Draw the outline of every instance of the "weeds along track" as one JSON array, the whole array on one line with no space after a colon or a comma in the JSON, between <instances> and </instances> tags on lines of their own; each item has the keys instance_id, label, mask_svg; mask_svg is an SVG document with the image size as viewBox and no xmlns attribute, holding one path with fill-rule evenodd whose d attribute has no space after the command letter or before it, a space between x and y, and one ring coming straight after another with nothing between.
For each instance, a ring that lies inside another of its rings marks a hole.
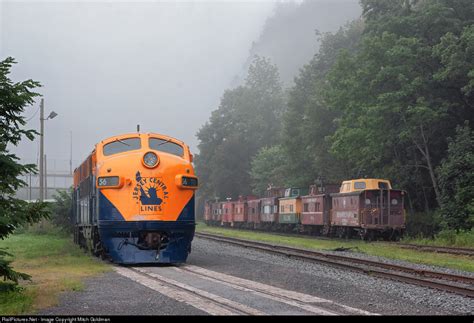
<instances>
[{"instance_id":1,"label":"weeds along track","mask_svg":"<svg viewBox=\"0 0 474 323\"><path fill-rule=\"evenodd\" d=\"M384 241L383 243L392 244L401 248L415 250L425 252L445 253L446 254L474 257L474 248L447 247L430 245L424 245L405 243ZM341 242L356 241L362 241L359 239L349 239L333 238L321 236L316 236L307 234L287 233L269 231L261 230L252 230L255 231L260 232L268 234L282 236L291 237L306 238L318 240L341 241ZM374 242L367 242L370 243L377 243L376 241ZM234 230L240 230L239 228Z\"/></svg>"},{"instance_id":2,"label":"weeds along track","mask_svg":"<svg viewBox=\"0 0 474 323\"><path fill-rule=\"evenodd\" d=\"M455 255L460 255L474 257L474 249L469 248L447 247L427 245L423 245L403 243L395 243L395 245L400 247L403 248L429 252L443 253Z\"/></svg>"},{"instance_id":3,"label":"weeds along track","mask_svg":"<svg viewBox=\"0 0 474 323\"><path fill-rule=\"evenodd\" d=\"M379 277L436 289L462 295L466 297L474 297L474 278L465 276L427 270L422 270L400 265L389 264L387 263L334 254L318 251L296 248L249 240L228 237L206 233L196 233L195 236L197 237L253 249L283 255L289 257L313 261L331 265Z\"/></svg>"}]
</instances>

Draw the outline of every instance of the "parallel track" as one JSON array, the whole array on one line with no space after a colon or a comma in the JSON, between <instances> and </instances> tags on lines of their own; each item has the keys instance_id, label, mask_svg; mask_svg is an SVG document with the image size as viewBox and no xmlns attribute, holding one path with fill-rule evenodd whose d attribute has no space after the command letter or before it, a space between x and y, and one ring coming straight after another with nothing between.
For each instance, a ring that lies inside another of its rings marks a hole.
<instances>
[{"instance_id":1,"label":"parallel track","mask_svg":"<svg viewBox=\"0 0 474 323\"><path fill-rule=\"evenodd\" d=\"M424 245L414 244L395 242L389 242L387 241L383 243L391 244L403 248L426 252L444 253L454 255L467 256L474 257L474 248L447 247L430 245ZM282 236L293 237L308 238L318 240L325 240L346 242L352 240L356 241L360 241L360 239L354 239L346 240L338 238L332 238L321 236L317 236L305 234L290 233L286 233L261 230L251 230L269 234ZM241 230L240 228L235 230Z\"/></svg>"},{"instance_id":2,"label":"parallel track","mask_svg":"<svg viewBox=\"0 0 474 323\"><path fill-rule=\"evenodd\" d=\"M403 243L396 243L395 245L400 247L403 248L429 252L443 253L457 255L469 256L474 257L474 249L469 248L447 247L436 246L428 245L423 245Z\"/></svg>"},{"instance_id":3,"label":"parallel track","mask_svg":"<svg viewBox=\"0 0 474 323\"><path fill-rule=\"evenodd\" d=\"M466 276L457 275L427 270L416 269L404 266L345 256L332 254L318 251L294 248L290 247L248 240L226 237L219 235L204 233L195 233L196 237L208 239L240 246L287 256L302 259L320 262L356 271L365 273L370 275L436 289L454 293L469 297L474 297L474 278Z\"/></svg>"}]
</instances>

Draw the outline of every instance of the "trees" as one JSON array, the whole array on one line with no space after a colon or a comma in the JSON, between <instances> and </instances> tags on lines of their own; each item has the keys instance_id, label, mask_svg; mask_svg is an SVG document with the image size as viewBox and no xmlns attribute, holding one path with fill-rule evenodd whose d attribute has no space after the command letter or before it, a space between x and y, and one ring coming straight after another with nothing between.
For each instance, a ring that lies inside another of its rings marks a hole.
<instances>
[{"instance_id":1,"label":"trees","mask_svg":"<svg viewBox=\"0 0 474 323\"><path fill-rule=\"evenodd\" d=\"M472 27L474 8L471 1L459 1L441 0L434 1L386 0L380 1L366 0L362 2L366 24L359 51L342 55L328 76L332 108L343 109L335 134L332 137L332 150L339 158L354 161L354 172L364 168L369 170L365 175L391 177L408 191L417 209L429 210L441 205L441 196L435 170L446 152L447 145L446 138L452 135L456 125L473 118L472 67Z\"/></svg>"},{"instance_id":2,"label":"trees","mask_svg":"<svg viewBox=\"0 0 474 323\"><path fill-rule=\"evenodd\" d=\"M227 92L209 124L199 134L214 145L202 145L206 156L216 156L201 168L208 167L211 180L216 173L221 183L215 186L220 192L225 182L237 189L227 196L249 193L249 172L254 192L260 192L271 182L292 186L307 186L317 178L324 178L324 182L339 182L344 179L359 177L379 177L391 179L395 187L406 190L408 194L407 204L412 212L424 211L430 215L441 206L448 227L465 228L472 226L472 213L471 192L466 181L457 178L470 162L470 155L461 155L462 147L469 147L467 131L471 131L474 119L474 3L470 0L362 0L363 18L340 29L336 34L322 34L320 49L295 79L295 85L288 93L287 108L282 118L283 125L280 137L248 135L262 122L260 109L249 84ZM259 95L281 102L278 95ZM231 165L232 169L219 169L221 163ZM447 137L457 137L448 147ZM241 124L243 120L253 126L247 128ZM266 84L263 78L253 78L261 80L254 84ZM238 173L243 181L233 182ZM454 131L466 122L463 130ZM277 129L265 133L278 133ZM281 108L269 111L285 111Z\"/></svg>"},{"instance_id":3,"label":"trees","mask_svg":"<svg viewBox=\"0 0 474 323\"><path fill-rule=\"evenodd\" d=\"M269 147L263 147L252 160L250 172L251 182L253 193L259 196L264 196L264 194L269 185L273 187L282 187L286 184L285 179L285 167L287 163L286 158L287 158L284 151L280 145L277 145Z\"/></svg>"},{"instance_id":4,"label":"trees","mask_svg":"<svg viewBox=\"0 0 474 323\"><path fill-rule=\"evenodd\" d=\"M279 141L281 124L280 120L285 106L282 88L277 69L268 59L256 56L249 69L247 78L244 85L226 91L221 100L219 108L213 112L209 120L199 131L197 136L200 141L199 146L200 153L196 158L196 172L200 175L202 185L199 194L211 198L216 196L221 198L230 197L234 198L242 194L250 194L252 190L249 171L252 158L256 155L259 149L267 145L271 146Z\"/></svg>"},{"instance_id":5,"label":"trees","mask_svg":"<svg viewBox=\"0 0 474 323\"><path fill-rule=\"evenodd\" d=\"M287 157L286 171L287 177L286 181L289 185L300 186L306 186L312 183L315 178L325 177L327 181L337 182L345 177L346 171L345 160L335 158L329 151L329 145L327 138L335 133L336 127L335 121L340 115L340 110L337 105L330 106L326 92L327 75L335 63L339 53L344 50L351 52L355 50L363 30L363 21L355 21L342 28L335 34L328 33L321 36L321 43L320 50L301 71L299 75L295 80L295 86L290 90L287 114L283 117L284 127L282 145Z\"/></svg>"},{"instance_id":6,"label":"trees","mask_svg":"<svg viewBox=\"0 0 474 323\"><path fill-rule=\"evenodd\" d=\"M474 225L474 188L473 184L474 180L474 132L467 121L464 126L458 126L456 130L456 135L454 139L450 139L447 158L443 160L437 170L440 186L441 208L440 210L441 216L447 227L451 229L471 229Z\"/></svg>"},{"instance_id":7,"label":"trees","mask_svg":"<svg viewBox=\"0 0 474 323\"><path fill-rule=\"evenodd\" d=\"M33 103L35 97L40 95L32 91L41 85L37 82L30 80L14 83L8 77L11 68L15 61L10 57L0 62L0 238L4 239L20 226L38 221L42 218L49 216L45 203L28 203L22 200L16 199L14 195L17 189L27 184L17 177L37 170L33 164L23 165L19 163L19 158L13 154L9 152L9 145L17 145L24 136L33 141L35 130L25 130L21 128L27 122L22 114L27 106ZM0 250L0 276L17 283L19 279L29 279L28 275L16 272L10 267L10 260L5 259L9 254L4 250Z\"/></svg>"},{"instance_id":8,"label":"trees","mask_svg":"<svg viewBox=\"0 0 474 323\"><path fill-rule=\"evenodd\" d=\"M71 214L73 207L73 203L72 199L73 193L73 187L67 190L58 190L54 196L55 202L51 204L51 221L52 223L66 232L71 233L73 232L74 226L71 221Z\"/></svg>"}]
</instances>

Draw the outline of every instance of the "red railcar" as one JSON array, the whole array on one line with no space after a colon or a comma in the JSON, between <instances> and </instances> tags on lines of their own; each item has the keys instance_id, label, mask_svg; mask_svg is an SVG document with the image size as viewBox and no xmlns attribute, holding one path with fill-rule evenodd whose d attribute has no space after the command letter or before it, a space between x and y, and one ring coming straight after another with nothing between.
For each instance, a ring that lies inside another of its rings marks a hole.
<instances>
[{"instance_id":1,"label":"red railcar","mask_svg":"<svg viewBox=\"0 0 474 323\"><path fill-rule=\"evenodd\" d=\"M234 210L233 219L234 225L240 226L247 223L248 214L247 209L247 198L245 198L241 196L240 195L238 201L234 201Z\"/></svg>"},{"instance_id":2,"label":"red railcar","mask_svg":"<svg viewBox=\"0 0 474 323\"><path fill-rule=\"evenodd\" d=\"M221 225L222 221L223 207L223 203L221 202L214 202L216 203L212 203L212 220L213 224L217 225Z\"/></svg>"},{"instance_id":3,"label":"red railcar","mask_svg":"<svg viewBox=\"0 0 474 323\"><path fill-rule=\"evenodd\" d=\"M247 200L248 214L248 222L249 226L254 228L258 228L261 222L260 214L261 210L261 201L262 200L258 199Z\"/></svg>"},{"instance_id":4,"label":"red railcar","mask_svg":"<svg viewBox=\"0 0 474 323\"><path fill-rule=\"evenodd\" d=\"M276 197L266 197L268 198L263 198L259 201L261 201L261 207L260 216L261 224L265 227L272 227L278 224L279 212L279 199Z\"/></svg>"},{"instance_id":5,"label":"red railcar","mask_svg":"<svg viewBox=\"0 0 474 323\"><path fill-rule=\"evenodd\" d=\"M269 187L265 193L266 197L261 199L260 219L262 224L267 227L269 226L274 227L278 224L279 214L279 198L285 196L285 188L275 188Z\"/></svg>"},{"instance_id":6,"label":"red railcar","mask_svg":"<svg viewBox=\"0 0 474 323\"><path fill-rule=\"evenodd\" d=\"M227 202L222 202L222 216L221 223L224 225L228 225L233 226L235 207L235 202L233 201L225 201Z\"/></svg>"},{"instance_id":7,"label":"red railcar","mask_svg":"<svg viewBox=\"0 0 474 323\"><path fill-rule=\"evenodd\" d=\"M362 238L371 240L377 237L388 237L391 239L398 239L401 235L405 227L404 196L405 192L401 190L394 190L388 185L384 187L379 183L380 189L363 189L334 194L331 194L332 198L331 226L337 235L340 237L344 236L349 237L357 232ZM354 183L365 183L361 180Z\"/></svg>"},{"instance_id":8,"label":"red railcar","mask_svg":"<svg viewBox=\"0 0 474 323\"><path fill-rule=\"evenodd\" d=\"M206 201L204 207L204 220L207 225L211 224L212 220L212 205L213 203L209 201Z\"/></svg>"},{"instance_id":9,"label":"red railcar","mask_svg":"<svg viewBox=\"0 0 474 323\"><path fill-rule=\"evenodd\" d=\"M339 191L339 185L328 185L324 186L310 185L310 194L302 197L302 209L300 221L301 221L301 231L310 233L329 234L330 218L330 213L332 206L332 202L330 194Z\"/></svg>"}]
</instances>

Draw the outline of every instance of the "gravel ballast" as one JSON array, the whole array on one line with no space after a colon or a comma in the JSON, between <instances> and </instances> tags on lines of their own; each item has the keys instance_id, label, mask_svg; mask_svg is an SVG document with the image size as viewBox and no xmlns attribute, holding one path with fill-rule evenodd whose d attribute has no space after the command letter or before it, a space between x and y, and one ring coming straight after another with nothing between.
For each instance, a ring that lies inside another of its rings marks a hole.
<instances>
[{"instance_id":1,"label":"gravel ballast","mask_svg":"<svg viewBox=\"0 0 474 323\"><path fill-rule=\"evenodd\" d=\"M329 299L351 306L388 315L472 315L474 311L474 302L471 298L427 288L374 277L310 261L294 259L223 243L200 238L196 238L193 242L193 251L188 262L194 265L240 277ZM415 268L440 269L429 266L409 264ZM405 265L406 262L384 259L388 263ZM380 259L358 253L356 257L371 259ZM448 269L442 271L460 274L466 273ZM342 252L354 256L355 252Z\"/></svg>"}]
</instances>

